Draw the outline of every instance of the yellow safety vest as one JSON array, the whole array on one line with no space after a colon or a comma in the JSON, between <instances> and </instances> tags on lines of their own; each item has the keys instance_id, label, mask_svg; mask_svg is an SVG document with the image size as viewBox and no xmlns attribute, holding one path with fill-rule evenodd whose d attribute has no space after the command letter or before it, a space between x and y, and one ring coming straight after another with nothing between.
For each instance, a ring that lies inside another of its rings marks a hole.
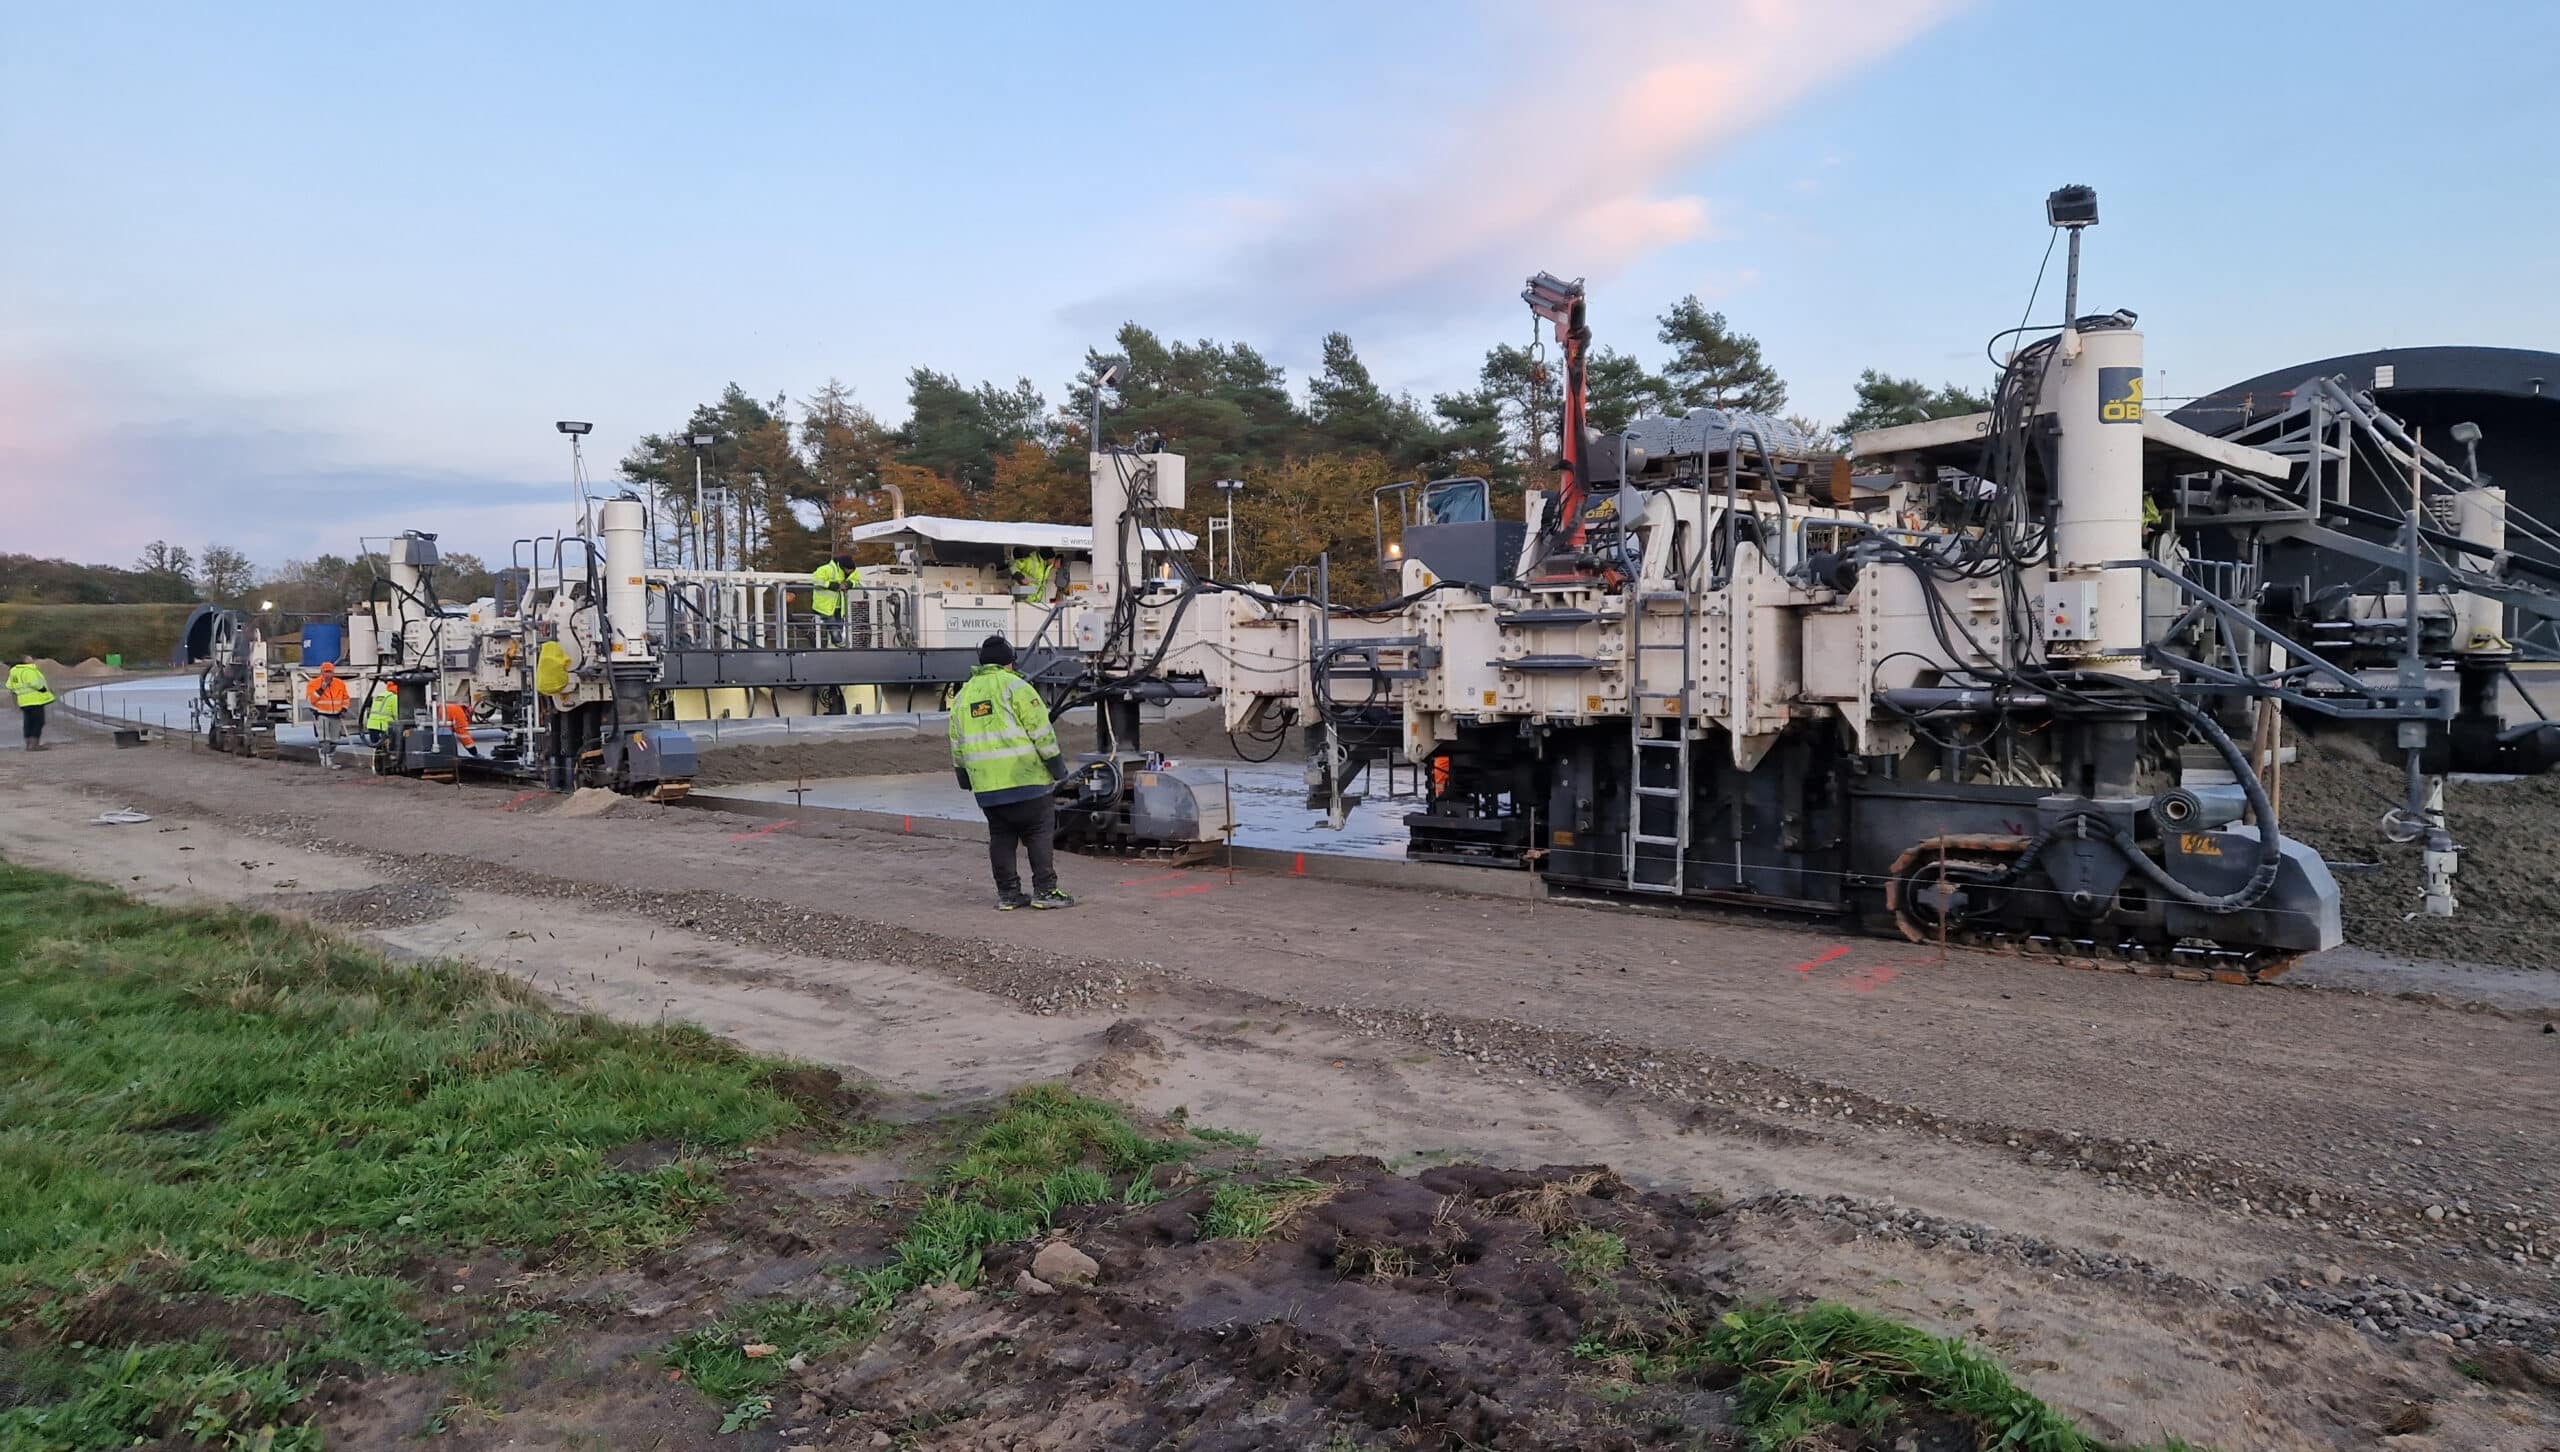
<instances>
[{"instance_id":1,"label":"yellow safety vest","mask_svg":"<svg viewBox=\"0 0 2560 1452\"><path fill-rule=\"evenodd\" d=\"M38 668L31 664L20 664L10 668L5 687L15 695L16 704L22 708L46 705L55 699L44 676Z\"/></svg>"},{"instance_id":2,"label":"yellow safety vest","mask_svg":"<svg viewBox=\"0 0 2560 1452\"><path fill-rule=\"evenodd\" d=\"M858 567L849 570L839 567L830 559L812 572L811 578L815 588L812 595L812 609L818 616L833 618L841 612L843 603L840 588L858 588L861 582Z\"/></svg>"},{"instance_id":3,"label":"yellow safety vest","mask_svg":"<svg viewBox=\"0 0 2560 1452\"><path fill-rule=\"evenodd\" d=\"M967 772L972 791L991 804L1030 799L1046 792L1052 781L1046 762L1062 755L1052 721L1037 692L1009 667L981 664L956 695L951 706L949 732L954 764Z\"/></svg>"}]
</instances>

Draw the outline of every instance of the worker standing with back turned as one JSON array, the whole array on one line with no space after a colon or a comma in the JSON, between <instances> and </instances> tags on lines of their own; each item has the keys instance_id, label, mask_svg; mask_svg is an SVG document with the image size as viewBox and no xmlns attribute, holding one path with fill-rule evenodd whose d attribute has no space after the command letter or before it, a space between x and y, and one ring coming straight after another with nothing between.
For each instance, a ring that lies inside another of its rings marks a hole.
<instances>
[{"instance_id":1,"label":"worker standing with back turned","mask_svg":"<svg viewBox=\"0 0 2560 1452\"><path fill-rule=\"evenodd\" d=\"M36 657L29 653L7 674L6 687L12 693L21 712L24 747L30 751L47 750L41 740L45 724L46 706L55 699L43 674L35 662Z\"/></svg>"},{"instance_id":2,"label":"worker standing with back turned","mask_svg":"<svg viewBox=\"0 0 2560 1452\"><path fill-rule=\"evenodd\" d=\"M1074 899L1058 887L1053 850L1055 820L1051 786L1065 774L1061 750L1050 717L1037 692L1012 669L1016 656L1009 640L997 634L982 641L976 669L952 701L949 734L959 784L973 792L987 822L991 863L1001 911L1073 907ZM1016 865L1017 847L1028 851L1033 891L1025 896Z\"/></svg>"}]
</instances>

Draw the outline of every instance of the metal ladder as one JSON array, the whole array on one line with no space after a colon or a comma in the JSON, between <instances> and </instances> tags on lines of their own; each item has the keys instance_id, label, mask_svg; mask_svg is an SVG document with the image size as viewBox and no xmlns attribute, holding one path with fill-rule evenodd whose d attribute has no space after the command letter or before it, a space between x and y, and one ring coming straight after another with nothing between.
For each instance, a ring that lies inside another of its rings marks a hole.
<instances>
[{"instance_id":1,"label":"metal ladder","mask_svg":"<svg viewBox=\"0 0 2560 1452\"><path fill-rule=\"evenodd\" d=\"M1628 635L1627 665L1631 740L1627 834L1623 853L1624 883L1629 891L1679 896L1685 889L1687 857L1692 843L1689 755L1693 724L1694 650L1698 611L1698 576L1708 551L1702 506L1694 559L1686 562L1680 589L1631 590L1626 615ZM1650 734L1646 698L1668 693L1648 688L1647 657L1662 651L1679 652L1675 734L1665 738ZM1677 603L1681 622L1676 642L1649 639L1646 624L1652 617L1651 606L1661 603ZM1671 848L1670 872L1666 881L1645 881L1639 871L1642 849L1649 846ZM1668 834L1646 832L1646 802L1671 800L1675 829ZM1669 785L1647 785L1648 766L1668 771Z\"/></svg>"}]
</instances>

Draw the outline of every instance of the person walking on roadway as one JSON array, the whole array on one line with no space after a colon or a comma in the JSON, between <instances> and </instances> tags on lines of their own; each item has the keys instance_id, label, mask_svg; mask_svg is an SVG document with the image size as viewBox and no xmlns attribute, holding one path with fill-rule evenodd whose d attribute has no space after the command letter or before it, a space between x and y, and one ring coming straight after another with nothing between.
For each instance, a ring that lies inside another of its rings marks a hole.
<instances>
[{"instance_id":1,"label":"person walking on roadway","mask_svg":"<svg viewBox=\"0 0 2560 1452\"><path fill-rule=\"evenodd\" d=\"M350 705L350 696L344 681L337 675L334 662L322 662L319 671L306 686L306 697L314 715L319 741L324 747L336 744L343 735L344 716Z\"/></svg>"},{"instance_id":2,"label":"person walking on roadway","mask_svg":"<svg viewBox=\"0 0 2560 1452\"><path fill-rule=\"evenodd\" d=\"M839 552L812 571L811 609L818 618L818 644L850 644L840 627L847 614L845 591L860 587L860 572L849 555Z\"/></svg>"},{"instance_id":3,"label":"person walking on roadway","mask_svg":"<svg viewBox=\"0 0 2560 1452\"><path fill-rule=\"evenodd\" d=\"M55 698L34 656L30 653L8 672L6 687L13 695L21 713L24 748L30 751L47 750L41 740L45 724L46 708Z\"/></svg>"},{"instance_id":4,"label":"person walking on roadway","mask_svg":"<svg viewBox=\"0 0 2560 1452\"><path fill-rule=\"evenodd\" d=\"M1016 651L1003 635L992 635L981 643L976 670L952 700L948 730L959 784L973 792L987 822L990 856L1000 910L1067 908L1075 901L1059 887L1055 869L1053 784L1065 775L1062 754L1052 721L1036 690L1012 669ZM1033 889L1026 897L1016 866L1017 848L1028 853Z\"/></svg>"}]
</instances>

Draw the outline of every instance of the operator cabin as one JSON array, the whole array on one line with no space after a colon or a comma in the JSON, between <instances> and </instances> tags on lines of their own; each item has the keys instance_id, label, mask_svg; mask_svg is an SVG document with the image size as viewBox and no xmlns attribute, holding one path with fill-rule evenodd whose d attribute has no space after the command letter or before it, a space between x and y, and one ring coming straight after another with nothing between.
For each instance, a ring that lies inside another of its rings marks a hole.
<instances>
[{"instance_id":1,"label":"operator cabin","mask_svg":"<svg viewBox=\"0 0 2560 1452\"><path fill-rule=\"evenodd\" d=\"M843 549L877 545L888 561L861 563L859 584L845 589L843 645L819 650L741 651L735 641L694 640L679 626L662 665L662 684L679 720L939 710L943 690L968 676L980 641L1001 633L1024 653L1026 663L1077 652L1093 607L1091 526L911 515L854 527L841 536ZM1171 578L1173 555L1197 549L1197 537L1186 530L1146 530L1132 573L1145 578ZM805 584L794 591L793 615L807 612ZM786 633L792 647L809 645L811 634L797 629ZM751 603L735 612L743 617L771 616ZM768 684L747 680L769 668L779 673Z\"/></svg>"}]
</instances>

